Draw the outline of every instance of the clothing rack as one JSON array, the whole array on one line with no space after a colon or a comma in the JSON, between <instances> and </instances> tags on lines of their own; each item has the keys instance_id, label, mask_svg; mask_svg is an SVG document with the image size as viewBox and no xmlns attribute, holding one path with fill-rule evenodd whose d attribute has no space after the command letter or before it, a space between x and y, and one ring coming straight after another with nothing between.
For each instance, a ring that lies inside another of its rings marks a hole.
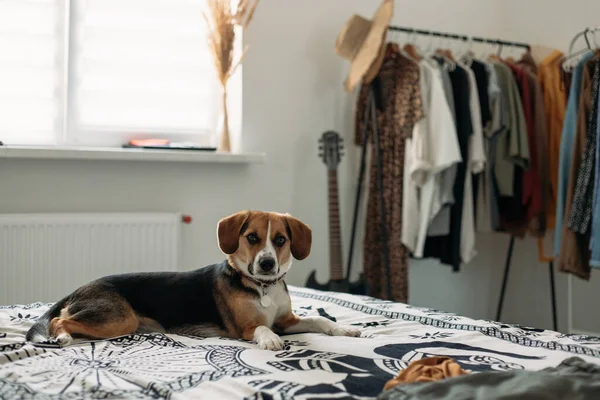
<instances>
[{"instance_id":1,"label":"clothing rack","mask_svg":"<svg viewBox=\"0 0 600 400\"><path fill-rule=\"evenodd\" d=\"M600 27L587 27L575 35L570 42L568 53L563 63L568 61L575 57L588 51L592 50L592 44L589 39L588 34L600 31ZM552 305L553 328L556 332L558 330L557 323L556 298L555 293L554 266L554 257L544 255L543 242L541 238L538 238L538 252L540 261L548 262L550 281L550 285ZM515 238L513 236L510 241L507 255L501 293L496 316L496 320L500 320L510 265ZM586 46L583 51L574 52L574 47L576 43L582 36L585 40ZM597 45L594 36L594 45Z\"/></svg>"},{"instance_id":2,"label":"clothing rack","mask_svg":"<svg viewBox=\"0 0 600 400\"><path fill-rule=\"evenodd\" d=\"M572 59L593 49L599 47L594 35L593 38L593 47L588 35L600 31L600 26L594 27L587 27L581 31L574 35L570 43L567 56L563 60L563 66ZM542 238L538 238L538 252L540 261L547 262L549 270L552 306L553 328L556 332L558 330L557 323L556 298L555 293L554 266L554 257L544 255ZM496 316L496 320L500 320L510 265L515 238L513 235L510 241L506 261L501 293ZM581 37L583 37L586 45L584 49L574 52L574 46Z\"/></svg>"},{"instance_id":3,"label":"clothing rack","mask_svg":"<svg viewBox=\"0 0 600 400\"><path fill-rule=\"evenodd\" d=\"M529 44L521 42L507 41L498 39L475 36L470 36L444 32L418 29L409 27L395 26L390 25L387 29L391 31L402 32L411 34L445 38L464 41L469 41L493 45L498 45L498 55L500 55L503 46L523 48L528 50L532 49ZM496 316L496 321L500 321L506 292L508 276L510 269L515 240L515 236L511 235L504 268L503 279ZM354 239L357 219L361 186L364 170L364 148L363 151L360 175L356 198L353 226L350 242L350 253L348 258L347 277L350 277L352 261ZM558 331L557 320L555 283L553 259L548 258L543 261L548 261L550 284L553 324L553 330ZM390 293L390 285L391 279L389 265L389 248L387 248L387 234L385 217L381 221L384 238L384 259L387 275L388 296ZM380 158L380 151L377 140L376 143L377 150L376 153L379 160ZM375 124L374 129L374 135L376 139L379 133ZM538 240L538 251L542 251L540 244ZM365 141L362 146L366 147L367 144L365 134ZM588 28L585 38L589 45L587 34ZM371 88L370 97L374 96ZM383 212L383 199L381 199L382 210ZM381 171L381 164L377 170ZM378 190L382 191L381 184ZM371 107L375 110L375 104ZM543 257L543 252L539 254ZM374 99L370 99L374 103Z\"/></svg>"}]
</instances>

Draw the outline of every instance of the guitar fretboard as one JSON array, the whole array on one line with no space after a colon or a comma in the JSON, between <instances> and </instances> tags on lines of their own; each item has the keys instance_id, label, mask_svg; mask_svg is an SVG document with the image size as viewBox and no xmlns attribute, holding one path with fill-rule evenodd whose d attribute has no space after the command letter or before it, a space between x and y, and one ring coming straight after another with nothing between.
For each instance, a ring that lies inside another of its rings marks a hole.
<instances>
[{"instance_id":1,"label":"guitar fretboard","mask_svg":"<svg viewBox=\"0 0 600 400\"><path fill-rule=\"evenodd\" d=\"M329 205L328 209L329 213L329 238L330 246L329 250L330 258L330 279L335 280L339 280L343 279L341 241L339 209L338 188L337 171L335 170L328 170L328 195Z\"/></svg>"}]
</instances>

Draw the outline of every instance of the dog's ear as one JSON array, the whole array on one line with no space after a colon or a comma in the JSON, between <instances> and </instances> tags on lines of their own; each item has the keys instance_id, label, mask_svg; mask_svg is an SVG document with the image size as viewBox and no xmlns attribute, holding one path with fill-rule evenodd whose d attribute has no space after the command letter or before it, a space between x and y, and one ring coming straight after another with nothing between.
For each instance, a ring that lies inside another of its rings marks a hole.
<instances>
[{"instance_id":1,"label":"dog's ear","mask_svg":"<svg viewBox=\"0 0 600 400\"><path fill-rule=\"evenodd\" d=\"M307 258L311 251L312 237L312 232L309 226L305 224L296 218L295 218L287 214L284 216L288 229L288 234L290 235L291 245L291 253L295 259L300 260Z\"/></svg>"},{"instance_id":2,"label":"dog's ear","mask_svg":"<svg viewBox=\"0 0 600 400\"><path fill-rule=\"evenodd\" d=\"M219 221L217 227L217 236L220 249L226 254L232 254L237 251L239 244L239 235L244 225L250 216L251 212L247 210L244 210L224 218Z\"/></svg>"}]
</instances>

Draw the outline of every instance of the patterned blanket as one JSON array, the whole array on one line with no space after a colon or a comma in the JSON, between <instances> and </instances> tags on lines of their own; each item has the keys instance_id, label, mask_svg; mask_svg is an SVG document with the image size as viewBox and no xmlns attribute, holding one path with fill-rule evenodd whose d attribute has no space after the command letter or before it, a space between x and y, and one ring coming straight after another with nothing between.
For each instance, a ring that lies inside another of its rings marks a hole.
<instances>
[{"instance_id":1,"label":"patterned blanket","mask_svg":"<svg viewBox=\"0 0 600 400\"><path fill-rule=\"evenodd\" d=\"M385 382L414 360L435 355L447 355L459 362L463 368L473 372L520 369L534 370L557 365L564 359L577 355L589 362L600 364L600 338L562 334L520 326L508 325L485 320L474 320L441 311L378 300L363 296L315 291L304 288L290 287L294 311L301 316L320 315L363 330L362 338L332 337L319 334L301 334L285 336L286 349L276 352L259 350L255 344L244 341L219 338L204 338L157 334L131 335L104 341L79 341L68 347L60 348L52 342L35 346L24 342L25 332L50 305L38 303L26 305L0 306L0 399L60 399L103 398L144 399L148 398L189 399L372 399L380 394Z\"/></svg>"}]
</instances>

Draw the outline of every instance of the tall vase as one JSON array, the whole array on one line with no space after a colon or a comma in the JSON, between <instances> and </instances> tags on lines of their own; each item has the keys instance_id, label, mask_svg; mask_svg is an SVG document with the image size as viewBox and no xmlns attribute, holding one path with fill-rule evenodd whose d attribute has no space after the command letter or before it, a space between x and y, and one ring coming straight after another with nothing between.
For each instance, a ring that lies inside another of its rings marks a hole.
<instances>
[{"instance_id":1,"label":"tall vase","mask_svg":"<svg viewBox=\"0 0 600 400\"><path fill-rule=\"evenodd\" d=\"M231 146L228 119L227 104L227 100L226 85L222 85L222 107L221 112L220 131L220 142L218 148L218 152L231 152Z\"/></svg>"}]
</instances>

